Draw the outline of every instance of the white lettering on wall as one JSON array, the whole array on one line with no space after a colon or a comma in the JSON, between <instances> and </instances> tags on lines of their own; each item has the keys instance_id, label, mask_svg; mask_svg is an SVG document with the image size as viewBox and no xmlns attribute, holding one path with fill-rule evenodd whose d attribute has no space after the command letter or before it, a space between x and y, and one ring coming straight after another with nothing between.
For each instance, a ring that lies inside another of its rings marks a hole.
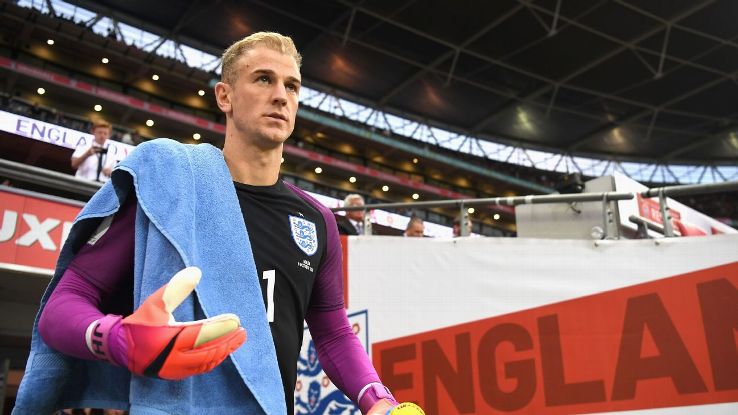
<instances>
[{"instance_id":1,"label":"white lettering on wall","mask_svg":"<svg viewBox=\"0 0 738 415\"><path fill-rule=\"evenodd\" d=\"M65 243L74 222L60 220L55 218L47 218L42 221L34 214L22 213L21 217L28 226L29 230L15 240L15 244L20 246L29 247L38 242L41 248L48 251L55 251ZM18 231L18 212L10 210L5 210L2 215L2 223L0 226L0 243L10 241ZM62 223L62 230L60 239L58 244L53 241L50 234L56 228Z\"/></svg>"},{"instance_id":2,"label":"white lettering on wall","mask_svg":"<svg viewBox=\"0 0 738 415\"><path fill-rule=\"evenodd\" d=\"M43 249L52 251L56 250L56 246L48 234L62 222L58 219L48 218L40 223L36 215L23 213L22 216L27 225L31 228L27 232L16 240L16 244L20 246L29 246L38 241Z\"/></svg>"}]
</instances>

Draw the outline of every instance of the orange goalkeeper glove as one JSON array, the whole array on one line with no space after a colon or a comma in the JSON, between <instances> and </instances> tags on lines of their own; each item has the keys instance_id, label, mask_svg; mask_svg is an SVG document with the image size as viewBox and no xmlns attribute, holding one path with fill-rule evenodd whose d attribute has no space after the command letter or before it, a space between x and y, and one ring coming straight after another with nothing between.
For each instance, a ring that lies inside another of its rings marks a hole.
<instances>
[{"instance_id":1,"label":"orange goalkeeper glove","mask_svg":"<svg viewBox=\"0 0 738 415\"><path fill-rule=\"evenodd\" d=\"M132 373L171 380L176 380L210 371L241 345L246 339L246 332L240 325L239 317L232 314L222 314L211 318L189 322L175 322L172 312L194 289L200 280L201 272L197 267L189 267L180 271L165 285L149 296L134 313L127 317L108 315L92 323L87 330L87 346L99 358L128 368Z\"/></svg>"}]
</instances>

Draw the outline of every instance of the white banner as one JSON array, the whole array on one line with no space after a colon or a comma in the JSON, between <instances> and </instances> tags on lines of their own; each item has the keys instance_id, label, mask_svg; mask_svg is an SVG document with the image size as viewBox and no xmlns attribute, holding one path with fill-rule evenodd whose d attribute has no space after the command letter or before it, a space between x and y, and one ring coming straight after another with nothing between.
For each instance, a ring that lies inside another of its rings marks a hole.
<instances>
[{"instance_id":1,"label":"white banner","mask_svg":"<svg viewBox=\"0 0 738 415\"><path fill-rule=\"evenodd\" d=\"M24 137L72 149L86 145L94 139L93 134L78 131L16 114L0 111L0 130ZM125 158L134 147L130 145L111 140L109 142L109 157L114 157L118 160Z\"/></svg>"},{"instance_id":2,"label":"white banner","mask_svg":"<svg viewBox=\"0 0 738 415\"><path fill-rule=\"evenodd\" d=\"M431 414L549 414L637 412L651 414L738 414L738 346L735 335L738 323L738 235L696 237L653 240L594 241L503 238L428 239L388 237L348 237L348 303L350 315L365 313L372 358L380 376L400 400L417 401ZM328 395L314 391L319 398Z\"/></svg>"}]
</instances>

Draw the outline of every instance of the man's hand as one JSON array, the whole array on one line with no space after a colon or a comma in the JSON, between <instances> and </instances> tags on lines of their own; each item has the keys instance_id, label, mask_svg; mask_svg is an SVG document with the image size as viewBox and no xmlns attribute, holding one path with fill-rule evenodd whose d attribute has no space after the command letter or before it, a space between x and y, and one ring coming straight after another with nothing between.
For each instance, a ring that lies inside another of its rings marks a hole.
<instances>
[{"instance_id":1,"label":"man's hand","mask_svg":"<svg viewBox=\"0 0 738 415\"><path fill-rule=\"evenodd\" d=\"M224 314L207 319L190 322L175 322L172 312L194 289L201 277L201 271L195 267L189 267L179 272L164 286L148 297L134 313L121 321L121 317L109 315L93 323L88 330L88 344L93 353L104 359L126 365L132 373L172 380L176 380L210 371L241 345L246 340L246 333L236 315ZM113 350L111 356L111 346L122 350ZM125 358L115 358L122 353Z\"/></svg>"},{"instance_id":2,"label":"man's hand","mask_svg":"<svg viewBox=\"0 0 738 415\"><path fill-rule=\"evenodd\" d=\"M386 399L382 399L373 406L366 415L425 415L424 411L420 407L413 403L409 402L400 403L399 405L395 405Z\"/></svg>"}]
</instances>

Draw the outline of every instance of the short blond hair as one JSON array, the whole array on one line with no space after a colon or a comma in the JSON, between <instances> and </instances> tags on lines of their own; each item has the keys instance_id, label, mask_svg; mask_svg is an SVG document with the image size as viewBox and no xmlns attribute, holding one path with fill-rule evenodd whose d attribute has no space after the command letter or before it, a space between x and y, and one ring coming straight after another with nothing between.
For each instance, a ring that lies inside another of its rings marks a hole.
<instances>
[{"instance_id":1,"label":"short blond hair","mask_svg":"<svg viewBox=\"0 0 738 415\"><path fill-rule=\"evenodd\" d=\"M291 38L274 32L256 32L234 43L224 51L222 56L221 77L221 81L230 84L234 83L238 77L238 72L237 63L240 57L247 51L261 45L273 50L292 57L295 61L298 68L301 66L302 58Z\"/></svg>"},{"instance_id":2,"label":"short blond hair","mask_svg":"<svg viewBox=\"0 0 738 415\"><path fill-rule=\"evenodd\" d=\"M92 125L92 130L96 129L97 128L105 128L113 130L112 129L112 125L107 121L103 119L97 118L99 119L93 119L91 123Z\"/></svg>"}]
</instances>

